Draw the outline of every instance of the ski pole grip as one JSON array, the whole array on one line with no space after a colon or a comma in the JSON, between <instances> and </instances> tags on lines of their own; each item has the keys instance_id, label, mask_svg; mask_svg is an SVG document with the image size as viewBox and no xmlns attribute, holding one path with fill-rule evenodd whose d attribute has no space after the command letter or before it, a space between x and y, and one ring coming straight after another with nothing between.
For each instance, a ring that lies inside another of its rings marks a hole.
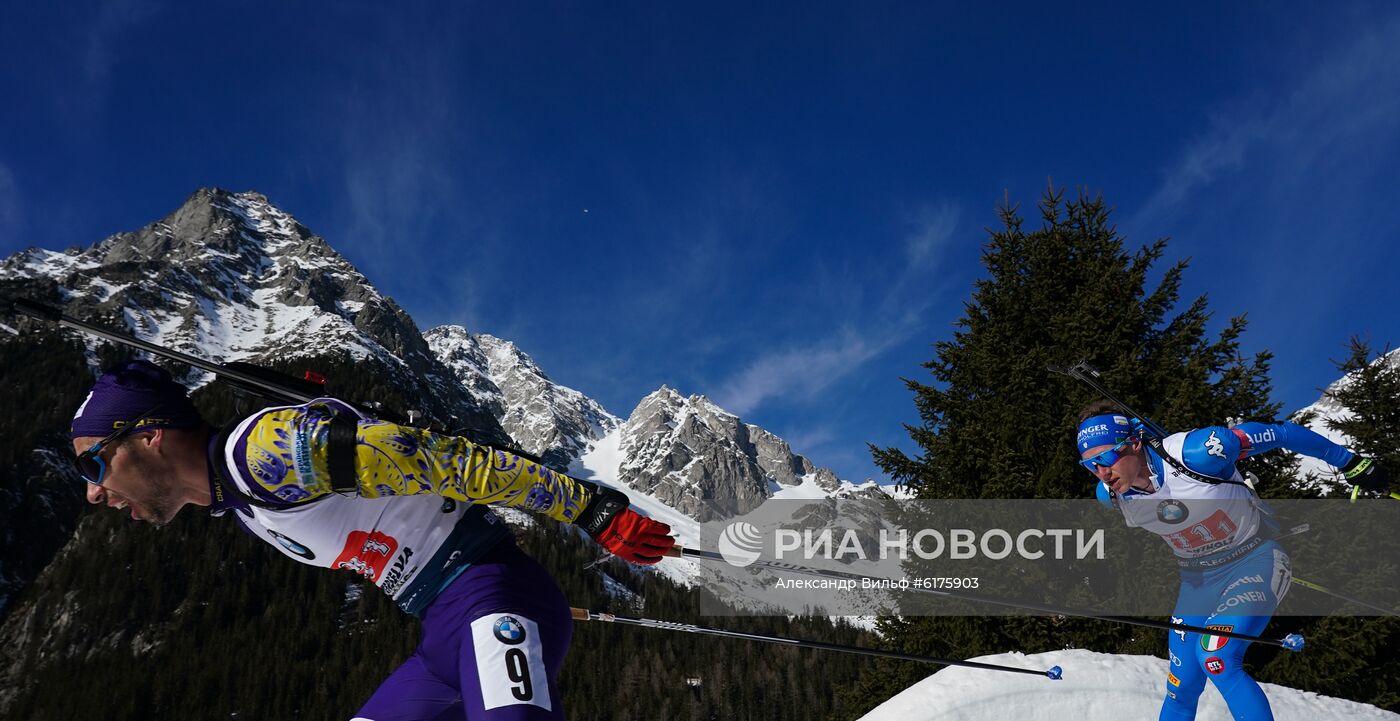
<instances>
[{"instance_id":1,"label":"ski pole grip","mask_svg":"<svg viewBox=\"0 0 1400 721\"><path fill-rule=\"evenodd\" d=\"M589 621L591 618L589 610L575 607L570 609L572 619L576 621Z\"/></svg>"},{"instance_id":2,"label":"ski pole grip","mask_svg":"<svg viewBox=\"0 0 1400 721\"><path fill-rule=\"evenodd\" d=\"M13 303L14 308L19 312L37 319L55 322L61 322L63 313L60 309L23 298L14 298Z\"/></svg>"},{"instance_id":3,"label":"ski pole grip","mask_svg":"<svg viewBox=\"0 0 1400 721\"><path fill-rule=\"evenodd\" d=\"M678 544L675 544L664 552L663 556L672 557L682 557L684 554L684 548Z\"/></svg>"}]
</instances>

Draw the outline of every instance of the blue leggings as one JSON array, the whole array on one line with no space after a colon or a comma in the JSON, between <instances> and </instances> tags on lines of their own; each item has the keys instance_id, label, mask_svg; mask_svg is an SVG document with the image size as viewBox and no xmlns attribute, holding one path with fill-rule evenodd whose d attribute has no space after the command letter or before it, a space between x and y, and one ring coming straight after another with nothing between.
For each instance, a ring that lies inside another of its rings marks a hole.
<instances>
[{"instance_id":1,"label":"blue leggings","mask_svg":"<svg viewBox=\"0 0 1400 721\"><path fill-rule=\"evenodd\" d=\"M1288 555L1271 540L1239 560L1225 566L1207 571L1184 571L1173 621L1257 636L1263 631L1292 581ZM1215 685L1236 721L1270 721L1274 718L1266 696L1256 681L1245 672L1242 662L1249 641L1174 630L1169 636L1170 665L1164 702L1159 717L1161 721L1189 721L1195 718L1198 700L1208 679Z\"/></svg>"}]
</instances>

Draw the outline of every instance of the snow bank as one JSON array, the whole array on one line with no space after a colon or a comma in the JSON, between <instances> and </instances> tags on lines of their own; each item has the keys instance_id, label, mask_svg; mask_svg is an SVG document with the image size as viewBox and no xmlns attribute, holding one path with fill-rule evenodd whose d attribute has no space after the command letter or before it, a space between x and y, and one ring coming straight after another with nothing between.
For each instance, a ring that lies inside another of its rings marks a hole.
<instances>
[{"instance_id":1,"label":"snow bank","mask_svg":"<svg viewBox=\"0 0 1400 721\"><path fill-rule=\"evenodd\" d=\"M1162 702L1168 661L1156 657L1106 654L1077 649L1036 654L1007 653L982 657L973 660L1041 670L1057 665L1063 667L1063 680L1053 681L1043 677L947 666L872 710L862 721L1065 721L1120 721L1124 719L1156 719ZM1400 716L1368 705L1270 684L1262 684L1278 721L1303 721L1400 720ZM1208 683L1198 710L1197 721L1230 721L1231 717L1221 697Z\"/></svg>"}]
</instances>

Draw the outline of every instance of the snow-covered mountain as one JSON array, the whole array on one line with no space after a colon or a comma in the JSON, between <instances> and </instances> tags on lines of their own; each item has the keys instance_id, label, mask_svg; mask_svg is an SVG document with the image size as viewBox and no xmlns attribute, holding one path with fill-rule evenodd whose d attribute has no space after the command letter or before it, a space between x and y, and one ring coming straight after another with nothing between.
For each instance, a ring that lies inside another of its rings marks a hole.
<instances>
[{"instance_id":1,"label":"snow-covered mountain","mask_svg":"<svg viewBox=\"0 0 1400 721\"><path fill-rule=\"evenodd\" d=\"M91 246L58 252L34 247L0 261L0 292L61 306L64 313L213 361L266 363L330 355L358 365L368 363L381 367L394 389L428 419L483 442L520 446L559 468L571 467L599 447L622 451L591 456L611 459L583 472L645 500L655 512L683 525L744 512L772 496L813 498L878 492L873 482L857 488L795 453L781 439L728 413L698 395L686 398L666 387L645 398L625 423L582 393L554 382L528 355L512 342L449 325L422 334L407 314L329 244L259 193L200 189L166 217L135 231L115 234ZM1 335L21 343L36 321L6 319ZM24 585L28 573L11 577L0 567L0 599ZM194 370L183 381L197 387L213 377ZM96 343L85 336L91 369L97 371ZM7 524L6 512L18 513L23 504L0 505L0 523ZM40 497L39 507L69 508ZM38 449L62 456L63 448Z\"/></svg>"},{"instance_id":2,"label":"snow-covered mountain","mask_svg":"<svg viewBox=\"0 0 1400 721\"><path fill-rule=\"evenodd\" d=\"M759 426L747 424L701 395L686 397L665 385L642 399L625 422L582 393L554 382L530 357L511 342L448 325L425 333L431 348L464 386L502 408L500 422L524 450L542 456L547 463L656 501L689 521L706 522L746 513L770 498L816 498L870 496L882 493L874 482L856 485L794 453L785 441Z\"/></svg>"},{"instance_id":3,"label":"snow-covered mountain","mask_svg":"<svg viewBox=\"0 0 1400 721\"><path fill-rule=\"evenodd\" d=\"M830 470L815 466L808 458L795 454L783 439L726 411L701 395L684 396L664 385L643 399L618 431L617 441L622 457L614 476L625 487L654 497L694 519L704 522L747 513L774 496L809 498L860 495L880 492L872 482L860 487L840 481ZM611 468L594 469L606 478Z\"/></svg>"},{"instance_id":4,"label":"snow-covered mountain","mask_svg":"<svg viewBox=\"0 0 1400 721\"><path fill-rule=\"evenodd\" d=\"M513 343L487 334L472 334L460 326L446 325L429 330L424 336L432 350L472 393L501 407L499 421L520 448L541 457L547 465L564 469L585 451L589 443L597 441L620 425L621 420L609 413L597 402L574 389L555 383L531 358Z\"/></svg>"},{"instance_id":5,"label":"snow-covered mountain","mask_svg":"<svg viewBox=\"0 0 1400 721\"><path fill-rule=\"evenodd\" d=\"M382 365L428 417L486 442L516 444L562 469L614 433L624 457L616 468L596 469L599 479L651 496L691 518L704 521L748 511L774 494L808 497L878 493L873 483L855 487L793 452L782 439L723 410L700 395L686 398L666 386L643 399L625 423L582 393L554 382L528 355L510 341L448 325L421 334L409 316L330 245L259 193L201 189L169 216L136 231L116 234L90 247L57 252L34 247L0 261L4 291L60 304L69 315L127 330L140 338L218 362L239 360L257 363L334 353ZM196 372L184 380L196 386L212 378Z\"/></svg>"},{"instance_id":6,"label":"snow-covered mountain","mask_svg":"<svg viewBox=\"0 0 1400 721\"><path fill-rule=\"evenodd\" d=\"M502 409L468 392L436 358L410 317L393 300L377 292L368 279L323 240L258 193L200 189L168 216L137 231L116 234L86 249L73 248L63 252L32 248L0 261L0 273L7 291L60 303L68 315L127 330L141 338L218 362L238 361L261 362L334 353L382 365L400 387L411 391L426 415L494 440L506 439L497 420ZM184 379L194 385L212 379L206 374Z\"/></svg>"},{"instance_id":7,"label":"snow-covered mountain","mask_svg":"<svg viewBox=\"0 0 1400 721\"><path fill-rule=\"evenodd\" d=\"M987 719L1015 719L1019 721L1119 721L1123 719L1156 719L1159 712L1168 660L1150 656L1109 654L1075 649L1027 655L1010 653L979 657L976 661L1040 670L1058 665L1063 668L1063 680L1055 681L1043 677L947 666L895 696L862 717L862 721L983 721ZM1277 721L1400 721L1399 715L1368 705L1267 683L1262 684ZM1216 689L1208 683L1198 708L1197 721L1227 721L1232 717Z\"/></svg>"}]
</instances>

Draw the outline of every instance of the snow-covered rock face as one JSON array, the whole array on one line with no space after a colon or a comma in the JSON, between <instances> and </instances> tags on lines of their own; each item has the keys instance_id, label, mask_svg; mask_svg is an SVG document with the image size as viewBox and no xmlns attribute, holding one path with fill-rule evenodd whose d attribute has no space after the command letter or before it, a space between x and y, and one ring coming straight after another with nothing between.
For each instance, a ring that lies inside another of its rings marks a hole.
<instances>
[{"instance_id":1,"label":"snow-covered rock face","mask_svg":"<svg viewBox=\"0 0 1400 721\"><path fill-rule=\"evenodd\" d=\"M480 396L498 398L502 408L498 419L519 447L542 458L547 465L564 469L582 454L590 444L618 427L620 421L595 401L576 390L556 383L525 353L512 342L484 334L472 335L459 326L441 326L424 334L431 349L453 372L456 378Z\"/></svg>"},{"instance_id":2,"label":"snow-covered rock face","mask_svg":"<svg viewBox=\"0 0 1400 721\"><path fill-rule=\"evenodd\" d=\"M366 279L323 241L258 194L200 190L170 216L134 232L115 235L85 250L59 253L33 248L3 262L4 271L13 277L49 276L65 288L68 312L96 311L119 314L144 338L185 352L196 352L217 361L268 356L317 341L333 342L359 356L403 350L404 340L382 316L402 313L370 286ZM395 348L383 348L372 335L381 335ZM386 331L373 334L357 330Z\"/></svg>"},{"instance_id":3,"label":"snow-covered rock face","mask_svg":"<svg viewBox=\"0 0 1400 721\"><path fill-rule=\"evenodd\" d=\"M484 404L490 407L499 420L505 415L505 394L492 377L488 361L477 338L460 326L446 325L429 330L423 335L430 350L462 385Z\"/></svg>"},{"instance_id":4,"label":"snow-covered rock face","mask_svg":"<svg viewBox=\"0 0 1400 721\"><path fill-rule=\"evenodd\" d=\"M700 395L686 397L665 386L643 399L619 431L622 457L616 480L627 487L652 496L692 518L705 522L747 513L771 497L804 488L796 497L824 497L878 493L874 486L858 487L839 481L833 473L792 452L786 441L757 426L745 423Z\"/></svg>"},{"instance_id":5,"label":"snow-covered rock face","mask_svg":"<svg viewBox=\"0 0 1400 721\"><path fill-rule=\"evenodd\" d=\"M666 386L642 399L625 423L586 395L552 381L533 359L510 341L448 325L429 330L425 335L433 352L475 396L499 403L501 424L524 450L541 456L551 467L566 468L664 506L669 523L672 510L687 520L705 522L745 513L770 498L872 497L882 493L873 481L859 486L839 480L833 473L794 453L785 441L765 429L746 423L699 395L686 398ZM593 467L602 456L607 456L606 467ZM612 450L604 454L591 453L604 446Z\"/></svg>"},{"instance_id":6,"label":"snow-covered rock face","mask_svg":"<svg viewBox=\"0 0 1400 721\"><path fill-rule=\"evenodd\" d=\"M468 427L495 439L504 439L488 401L475 399L442 367L407 314L392 300L380 294L360 272L319 237L257 193L201 189L170 215L137 231L114 235L87 249L56 252L32 248L0 262L0 276L19 284L56 283L66 314L130 331L143 339L218 362L237 360L259 362L281 358L345 353L357 361L372 360L384 366L404 386L428 399L421 410L447 423ZM211 378L197 375L183 380L196 385Z\"/></svg>"}]
</instances>

